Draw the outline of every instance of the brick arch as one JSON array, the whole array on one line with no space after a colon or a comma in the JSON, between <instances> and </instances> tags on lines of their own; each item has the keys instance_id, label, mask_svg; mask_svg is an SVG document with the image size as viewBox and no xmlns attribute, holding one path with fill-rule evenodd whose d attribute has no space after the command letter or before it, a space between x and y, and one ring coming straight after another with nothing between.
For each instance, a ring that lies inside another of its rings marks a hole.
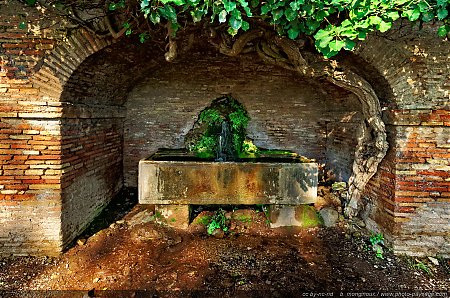
<instances>
[{"instance_id":1,"label":"brick arch","mask_svg":"<svg viewBox=\"0 0 450 298\"><path fill-rule=\"evenodd\" d=\"M30 80L35 87L39 88L39 94L43 97L50 97L53 99L59 99L63 91L65 85L75 71L83 62L87 58L93 54L100 51L114 42L112 39L101 38L85 29L81 28L73 32L55 47L50 54L43 58L34 66L34 72L30 78Z\"/></svg>"},{"instance_id":2,"label":"brick arch","mask_svg":"<svg viewBox=\"0 0 450 298\"><path fill-rule=\"evenodd\" d=\"M385 79L391 92L392 92L393 97L389 99L391 107L395 107L404 98L409 98L414 97L413 88L407 84L407 80L399 80L399 74L410 78L414 76L414 71L410 64L410 55L407 54L406 47L401 47L398 43L390 41L385 38L373 35L371 36L356 49L354 54L362 59L372 67L376 69L381 76Z\"/></svg>"}]
</instances>

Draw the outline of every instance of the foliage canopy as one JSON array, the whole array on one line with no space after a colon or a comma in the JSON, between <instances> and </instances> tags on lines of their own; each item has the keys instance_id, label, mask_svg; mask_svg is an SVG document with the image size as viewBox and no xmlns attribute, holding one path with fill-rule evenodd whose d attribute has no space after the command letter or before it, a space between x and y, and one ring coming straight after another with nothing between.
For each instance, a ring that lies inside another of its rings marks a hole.
<instances>
[{"instance_id":1,"label":"foliage canopy","mask_svg":"<svg viewBox=\"0 0 450 298\"><path fill-rule=\"evenodd\" d=\"M352 50L358 40L364 40L370 32L376 31L385 32L392 28L393 22L401 18L414 22L430 22L441 21L438 31L439 36L444 37L450 32L449 11L449 0L443 0L316 0L295 0L291 1L279 0L270 0L264 1L252 0L139 0L139 12L154 25L169 22L173 34L187 22L191 21L195 23L204 20L213 23L226 26L228 33L234 36L241 31L246 31L259 23L272 27L279 34L294 39L309 36L313 38L316 49L326 57L332 57L343 49ZM113 11L127 8L127 4L124 0L109 3L109 10ZM124 23L128 33L133 31L128 21ZM141 35L141 41L145 40L147 35Z\"/></svg>"},{"instance_id":2,"label":"foliage canopy","mask_svg":"<svg viewBox=\"0 0 450 298\"><path fill-rule=\"evenodd\" d=\"M21 0L29 5L42 5L48 8L55 8L60 11L66 11L65 15L71 17L77 9L81 10L85 7L91 7L95 4L110 14L121 14L123 21L119 24L125 35L139 33L140 41L144 42L150 38L150 34L142 30L142 23L137 19L144 18L150 25L168 25L170 34L175 35L178 30L190 22L197 23L203 21L216 25L225 27L232 36L256 26L261 25L273 28L279 35L286 36L293 40L307 36L312 37L316 49L326 57L332 57L343 49L352 50L358 40L364 40L371 31L385 32L392 28L393 22L401 18L413 22L432 22L441 21L437 34L445 38L450 31L450 20L449 16L450 0L291 0L268 0L264 1L256 0L102 0L95 1L51 0Z\"/></svg>"}]
</instances>

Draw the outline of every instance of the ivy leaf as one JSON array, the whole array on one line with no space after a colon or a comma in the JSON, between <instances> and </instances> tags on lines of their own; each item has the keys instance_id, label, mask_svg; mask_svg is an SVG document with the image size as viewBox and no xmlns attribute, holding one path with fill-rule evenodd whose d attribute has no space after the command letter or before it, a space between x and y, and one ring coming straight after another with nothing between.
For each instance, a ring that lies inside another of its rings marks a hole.
<instances>
[{"instance_id":1,"label":"ivy leaf","mask_svg":"<svg viewBox=\"0 0 450 298\"><path fill-rule=\"evenodd\" d=\"M277 9L273 11L272 12L273 20L276 21L280 19L283 15L284 12L283 9Z\"/></svg>"},{"instance_id":2,"label":"ivy leaf","mask_svg":"<svg viewBox=\"0 0 450 298\"><path fill-rule=\"evenodd\" d=\"M171 6L166 4L163 8L159 8L159 11L163 17L167 18L166 19L171 21L175 23L177 20L177 15L175 9Z\"/></svg>"},{"instance_id":3,"label":"ivy leaf","mask_svg":"<svg viewBox=\"0 0 450 298\"><path fill-rule=\"evenodd\" d=\"M428 2L422 1L418 3L418 7L420 12L425 12L429 10L429 5L426 3Z\"/></svg>"},{"instance_id":4,"label":"ivy leaf","mask_svg":"<svg viewBox=\"0 0 450 298\"><path fill-rule=\"evenodd\" d=\"M225 10L229 13L230 12L236 9L236 3L234 1L224 0L223 1Z\"/></svg>"},{"instance_id":5,"label":"ivy leaf","mask_svg":"<svg viewBox=\"0 0 450 298\"><path fill-rule=\"evenodd\" d=\"M321 39L317 40L318 44L320 48L324 48L328 46L331 41L332 41L334 37L329 35L327 36L326 36Z\"/></svg>"},{"instance_id":6,"label":"ivy leaf","mask_svg":"<svg viewBox=\"0 0 450 298\"><path fill-rule=\"evenodd\" d=\"M378 26L383 20L378 16L370 16L369 19L369 23L372 25Z\"/></svg>"},{"instance_id":7,"label":"ivy leaf","mask_svg":"<svg viewBox=\"0 0 450 298\"><path fill-rule=\"evenodd\" d=\"M227 12L225 9L223 10L219 13L219 22L222 23L226 22Z\"/></svg>"},{"instance_id":8,"label":"ivy leaf","mask_svg":"<svg viewBox=\"0 0 450 298\"><path fill-rule=\"evenodd\" d=\"M203 14L204 16L205 11L201 9L196 9L192 11L191 10L191 15L193 19L193 22L196 23L200 21L201 21Z\"/></svg>"},{"instance_id":9,"label":"ivy leaf","mask_svg":"<svg viewBox=\"0 0 450 298\"><path fill-rule=\"evenodd\" d=\"M160 17L159 13L155 12L153 12L149 15L151 16L149 17L151 22L154 24L156 24L160 23Z\"/></svg>"},{"instance_id":10,"label":"ivy leaf","mask_svg":"<svg viewBox=\"0 0 450 298\"><path fill-rule=\"evenodd\" d=\"M412 22L418 20L418 19L420 16L420 10L417 6L415 9L410 9L403 12L402 15L403 16L408 18L408 20Z\"/></svg>"},{"instance_id":11,"label":"ivy leaf","mask_svg":"<svg viewBox=\"0 0 450 298\"><path fill-rule=\"evenodd\" d=\"M398 12L396 11L392 11L388 13L385 15L393 21L397 20L400 17Z\"/></svg>"},{"instance_id":12,"label":"ivy leaf","mask_svg":"<svg viewBox=\"0 0 450 298\"><path fill-rule=\"evenodd\" d=\"M288 37L293 40L294 40L298 37L299 33L299 30L295 28L290 28L288 31Z\"/></svg>"},{"instance_id":13,"label":"ivy leaf","mask_svg":"<svg viewBox=\"0 0 450 298\"><path fill-rule=\"evenodd\" d=\"M239 19L234 16L232 16L229 21L229 25L230 25L232 29L236 30L236 31L240 29L242 25L242 19Z\"/></svg>"},{"instance_id":14,"label":"ivy leaf","mask_svg":"<svg viewBox=\"0 0 450 298\"><path fill-rule=\"evenodd\" d=\"M378 27L377 28L379 31L383 33L389 30L392 26L392 22L386 22L382 20Z\"/></svg>"},{"instance_id":15,"label":"ivy leaf","mask_svg":"<svg viewBox=\"0 0 450 298\"><path fill-rule=\"evenodd\" d=\"M431 11L424 13L422 16L422 20L425 22L429 22L434 19L435 15L434 16L433 12L429 12Z\"/></svg>"},{"instance_id":16,"label":"ivy leaf","mask_svg":"<svg viewBox=\"0 0 450 298\"><path fill-rule=\"evenodd\" d=\"M262 6L261 9L261 14L263 15L267 15L267 14L270 10L270 6L267 4L266 4Z\"/></svg>"},{"instance_id":17,"label":"ivy leaf","mask_svg":"<svg viewBox=\"0 0 450 298\"><path fill-rule=\"evenodd\" d=\"M353 50L356 45L357 44L353 41L349 39L348 38L345 42L345 46L343 47L347 50L351 50L349 51Z\"/></svg>"},{"instance_id":18,"label":"ivy leaf","mask_svg":"<svg viewBox=\"0 0 450 298\"><path fill-rule=\"evenodd\" d=\"M439 20L442 20L448 16L448 10L446 9L439 9L437 12L437 16Z\"/></svg>"},{"instance_id":19,"label":"ivy leaf","mask_svg":"<svg viewBox=\"0 0 450 298\"><path fill-rule=\"evenodd\" d=\"M250 28L250 24L248 22L244 21L242 21L241 29L245 31L246 31Z\"/></svg>"},{"instance_id":20,"label":"ivy leaf","mask_svg":"<svg viewBox=\"0 0 450 298\"><path fill-rule=\"evenodd\" d=\"M336 39L337 40L334 40L329 43L329 47L331 51L339 52L346 44L345 41L340 40Z\"/></svg>"},{"instance_id":21,"label":"ivy leaf","mask_svg":"<svg viewBox=\"0 0 450 298\"><path fill-rule=\"evenodd\" d=\"M146 33L143 33L139 34L139 40L142 44L143 43L147 40L149 39L149 34L145 32Z\"/></svg>"},{"instance_id":22,"label":"ivy leaf","mask_svg":"<svg viewBox=\"0 0 450 298\"><path fill-rule=\"evenodd\" d=\"M141 9L143 9L149 6L149 0L142 0L140 4Z\"/></svg>"},{"instance_id":23,"label":"ivy leaf","mask_svg":"<svg viewBox=\"0 0 450 298\"><path fill-rule=\"evenodd\" d=\"M438 32L437 32L440 37L446 37L447 33L448 35L449 29L450 29L448 25L443 25L439 27Z\"/></svg>"},{"instance_id":24,"label":"ivy leaf","mask_svg":"<svg viewBox=\"0 0 450 298\"><path fill-rule=\"evenodd\" d=\"M284 12L284 14L286 18L288 21L292 21L296 19L297 17L297 12L290 8L287 8Z\"/></svg>"}]
</instances>

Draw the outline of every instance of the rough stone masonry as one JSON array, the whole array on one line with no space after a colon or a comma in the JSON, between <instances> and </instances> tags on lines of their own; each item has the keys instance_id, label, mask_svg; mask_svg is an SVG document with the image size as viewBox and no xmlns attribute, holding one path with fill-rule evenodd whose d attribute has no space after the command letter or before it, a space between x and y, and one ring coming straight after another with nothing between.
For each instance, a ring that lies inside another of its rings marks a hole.
<instances>
[{"instance_id":1,"label":"rough stone masonry","mask_svg":"<svg viewBox=\"0 0 450 298\"><path fill-rule=\"evenodd\" d=\"M311 80L264 63L253 56L234 58L222 56L206 45L196 47L169 65L164 60L164 54L155 42L145 45L135 44L124 38L117 40L99 37L84 29L69 30L55 18L46 18L37 10L14 0L2 0L0 8L0 255L55 255L62 251L124 186L136 187L138 161L162 147L178 147L200 111L214 98L230 93L245 105L252 119L248 130L257 145L270 148L286 148L315 159L323 166L322 175L337 181L347 181L351 173L358 124L361 120L361 107L354 95L329 83ZM397 254L450 256L450 43L440 40L435 33L438 27L427 27L420 31L404 28L387 36L371 36L352 53L342 57L372 85L379 97L388 134L389 150L377 172L364 191L366 221L369 227L383 233Z\"/></svg>"}]
</instances>

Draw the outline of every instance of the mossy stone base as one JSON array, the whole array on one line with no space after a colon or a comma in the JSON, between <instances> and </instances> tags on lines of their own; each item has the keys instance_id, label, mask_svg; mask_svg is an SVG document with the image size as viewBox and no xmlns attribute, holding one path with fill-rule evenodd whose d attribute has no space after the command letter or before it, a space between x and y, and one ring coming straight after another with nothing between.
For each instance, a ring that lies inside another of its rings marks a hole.
<instances>
[{"instance_id":1,"label":"mossy stone base","mask_svg":"<svg viewBox=\"0 0 450 298\"><path fill-rule=\"evenodd\" d=\"M314 207L307 205L300 205L296 206L288 205L270 205L270 214L271 228L275 228L289 226L296 226L306 228L316 227L322 225L322 220L320 216Z\"/></svg>"}]
</instances>

